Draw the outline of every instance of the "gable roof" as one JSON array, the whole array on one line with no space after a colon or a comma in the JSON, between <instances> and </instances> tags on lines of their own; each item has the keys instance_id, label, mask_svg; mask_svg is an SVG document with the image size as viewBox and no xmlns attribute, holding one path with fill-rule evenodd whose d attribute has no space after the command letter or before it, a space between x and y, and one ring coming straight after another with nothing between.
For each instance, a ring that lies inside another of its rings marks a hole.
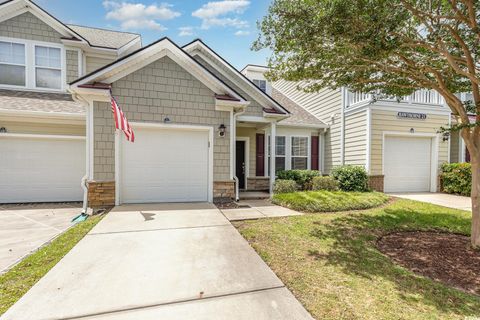
<instances>
[{"instance_id":1,"label":"gable roof","mask_svg":"<svg viewBox=\"0 0 480 320\"><path fill-rule=\"evenodd\" d=\"M219 99L226 101L225 96L231 97L230 101L234 101L244 104L248 103L242 96L213 74L167 37L164 37L152 43L114 61L70 83L71 88L82 88L87 84L91 85L99 82L109 84L131 73L140 69L164 56L168 56L211 89L217 95L223 98Z\"/></svg>"},{"instance_id":2,"label":"gable roof","mask_svg":"<svg viewBox=\"0 0 480 320\"><path fill-rule=\"evenodd\" d=\"M62 40L71 41L84 44L94 48L109 49L116 50L127 44L137 38L140 38L140 35L130 33L106 30L73 25L69 25L65 24L30 0L7 0L3 2L0 1L0 22L7 20L22 13L29 12L31 13L54 29L62 35Z\"/></svg>"},{"instance_id":3,"label":"gable roof","mask_svg":"<svg viewBox=\"0 0 480 320\"><path fill-rule=\"evenodd\" d=\"M276 89L272 87L272 96L291 112L291 116L290 117L278 123L280 125L303 126L323 128L321 127L329 127L326 124L309 112L291 100L286 96Z\"/></svg>"},{"instance_id":4,"label":"gable roof","mask_svg":"<svg viewBox=\"0 0 480 320\"><path fill-rule=\"evenodd\" d=\"M227 61L207 45L200 39L196 39L181 48L187 51L193 51L197 46L200 47L211 55L215 58L228 69L234 73L237 77L238 81L237 85L240 83L249 90L254 93L258 96L262 97L270 105L263 105L267 110L272 108L276 110L276 113L280 115L284 114L288 115L289 111L285 108L278 102L275 99L259 88L249 79L234 67Z\"/></svg>"},{"instance_id":5,"label":"gable roof","mask_svg":"<svg viewBox=\"0 0 480 320\"><path fill-rule=\"evenodd\" d=\"M80 35L89 42L92 46L103 47L118 49L126 45L132 41L139 39L140 35L135 33L125 32L116 31L98 28L76 25L68 24L67 26L74 31Z\"/></svg>"}]
</instances>

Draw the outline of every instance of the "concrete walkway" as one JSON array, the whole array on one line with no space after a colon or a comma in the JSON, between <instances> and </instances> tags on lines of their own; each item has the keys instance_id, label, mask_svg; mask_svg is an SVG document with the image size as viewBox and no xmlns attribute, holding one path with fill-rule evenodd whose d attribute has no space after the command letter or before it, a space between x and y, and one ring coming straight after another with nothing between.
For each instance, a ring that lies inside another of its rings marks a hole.
<instances>
[{"instance_id":1,"label":"concrete walkway","mask_svg":"<svg viewBox=\"0 0 480 320\"><path fill-rule=\"evenodd\" d=\"M224 216L220 211L210 204L165 204L161 205L128 205L115 208L42 279L4 315L1 319L31 319L35 320L52 319L167 319L312 319L308 313Z\"/></svg>"},{"instance_id":2,"label":"concrete walkway","mask_svg":"<svg viewBox=\"0 0 480 320\"><path fill-rule=\"evenodd\" d=\"M240 205L248 206L245 208L241 207L232 209L223 209L221 210L225 217L231 221L253 219L265 218L280 217L289 216L302 215L302 213L283 207L272 204L270 200L266 199L261 199L257 200L245 200L240 202Z\"/></svg>"},{"instance_id":3,"label":"concrete walkway","mask_svg":"<svg viewBox=\"0 0 480 320\"><path fill-rule=\"evenodd\" d=\"M30 204L8 205L0 205L0 273L4 272L17 263L30 253L62 232L72 225L71 220L81 212L81 204L77 203L72 203L56 204Z\"/></svg>"},{"instance_id":4,"label":"concrete walkway","mask_svg":"<svg viewBox=\"0 0 480 320\"><path fill-rule=\"evenodd\" d=\"M430 203L446 207L463 210L471 211L471 198L467 197L449 194L443 193L392 193L391 196Z\"/></svg>"}]
</instances>

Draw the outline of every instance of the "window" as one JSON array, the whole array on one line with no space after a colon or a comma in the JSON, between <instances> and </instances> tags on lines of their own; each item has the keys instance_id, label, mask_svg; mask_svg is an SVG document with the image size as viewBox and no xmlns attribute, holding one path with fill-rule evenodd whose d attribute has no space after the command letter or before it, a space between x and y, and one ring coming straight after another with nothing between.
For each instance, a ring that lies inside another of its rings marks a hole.
<instances>
[{"instance_id":1,"label":"window","mask_svg":"<svg viewBox=\"0 0 480 320\"><path fill-rule=\"evenodd\" d=\"M308 137L291 137L291 169L308 169Z\"/></svg>"},{"instance_id":2,"label":"window","mask_svg":"<svg viewBox=\"0 0 480 320\"><path fill-rule=\"evenodd\" d=\"M0 41L0 84L18 86L26 86L25 46L24 44L9 42Z\"/></svg>"},{"instance_id":3,"label":"window","mask_svg":"<svg viewBox=\"0 0 480 320\"><path fill-rule=\"evenodd\" d=\"M251 81L264 92L266 92L266 80L258 80L255 79Z\"/></svg>"},{"instance_id":4,"label":"window","mask_svg":"<svg viewBox=\"0 0 480 320\"><path fill-rule=\"evenodd\" d=\"M281 170L285 170L286 166L285 167L286 153L286 137L284 136L276 136L276 140L275 153L276 153L275 160L275 171L277 172ZM268 138L268 164L267 166L268 170L268 174L270 171L270 152L271 148L270 141L270 135Z\"/></svg>"},{"instance_id":5,"label":"window","mask_svg":"<svg viewBox=\"0 0 480 320\"><path fill-rule=\"evenodd\" d=\"M61 89L61 51L59 48L55 48L42 46L35 46L35 86L40 88Z\"/></svg>"}]
</instances>

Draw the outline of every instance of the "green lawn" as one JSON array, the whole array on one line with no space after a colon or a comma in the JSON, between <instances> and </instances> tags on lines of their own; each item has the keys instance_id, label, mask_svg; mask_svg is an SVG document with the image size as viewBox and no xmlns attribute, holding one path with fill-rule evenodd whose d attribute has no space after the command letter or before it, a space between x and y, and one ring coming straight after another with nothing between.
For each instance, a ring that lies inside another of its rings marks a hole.
<instances>
[{"instance_id":1,"label":"green lawn","mask_svg":"<svg viewBox=\"0 0 480 320\"><path fill-rule=\"evenodd\" d=\"M464 319L471 316L480 317L480 298L443 285L427 278L421 277L393 263L375 248L375 241L379 235L398 230L442 230L470 235L471 213L408 200L397 200L385 206L370 210L353 212L312 214L285 218L255 220L236 223L241 233L316 319Z\"/></svg>"},{"instance_id":2,"label":"green lawn","mask_svg":"<svg viewBox=\"0 0 480 320\"><path fill-rule=\"evenodd\" d=\"M272 199L273 203L298 211L305 212L332 212L365 209L377 207L385 203L389 200L388 196L382 193L374 192L354 192L332 191L325 191L309 191L279 194L275 194Z\"/></svg>"},{"instance_id":3,"label":"green lawn","mask_svg":"<svg viewBox=\"0 0 480 320\"><path fill-rule=\"evenodd\" d=\"M0 276L0 316L9 308L19 299L41 278L63 257L101 220L102 216L95 216L83 222L79 223L68 230L50 243L26 258L6 273Z\"/></svg>"}]
</instances>

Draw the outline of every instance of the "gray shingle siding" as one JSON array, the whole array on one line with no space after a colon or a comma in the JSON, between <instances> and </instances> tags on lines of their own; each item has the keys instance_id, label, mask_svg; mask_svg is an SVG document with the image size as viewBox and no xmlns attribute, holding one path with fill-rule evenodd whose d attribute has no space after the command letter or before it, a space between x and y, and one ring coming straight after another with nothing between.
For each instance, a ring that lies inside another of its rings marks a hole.
<instances>
[{"instance_id":1,"label":"gray shingle siding","mask_svg":"<svg viewBox=\"0 0 480 320\"><path fill-rule=\"evenodd\" d=\"M220 124L224 124L228 127L230 114L227 112L215 111L214 93L208 88L168 57L164 57L137 71L113 83L112 88L113 94L122 108L130 122L156 122L163 123L164 118L168 117L172 124L204 125L214 127L214 181L229 180L229 136L230 128L227 129L227 136L220 139L216 133ZM114 138L113 121L111 109L108 103L94 103L94 179L100 181L114 180Z\"/></svg>"},{"instance_id":2,"label":"gray shingle siding","mask_svg":"<svg viewBox=\"0 0 480 320\"><path fill-rule=\"evenodd\" d=\"M46 24L31 13L30 12L26 12L0 23L0 35L6 37L17 38L38 41L61 43L61 34Z\"/></svg>"},{"instance_id":3,"label":"gray shingle siding","mask_svg":"<svg viewBox=\"0 0 480 320\"><path fill-rule=\"evenodd\" d=\"M250 101L250 105L248 106L246 111L244 115L253 116L263 116L263 108L257 101L236 85L219 72L207 62L199 56L195 54L195 50L192 54L195 60L196 60L216 76L242 96L246 100ZM240 77L229 70L224 66L217 65L217 67L221 68L223 73L228 74L231 78ZM208 53L202 52L203 55Z\"/></svg>"},{"instance_id":4,"label":"gray shingle siding","mask_svg":"<svg viewBox=\"0 0 480 320\"><path fill-rule=\"evenodd\" d=\"M69 83L73 81L78 78L78 52L74 50L66 50L66 64L67 68L66 73L67 83Z\"/></svg>"}]
</instances>

